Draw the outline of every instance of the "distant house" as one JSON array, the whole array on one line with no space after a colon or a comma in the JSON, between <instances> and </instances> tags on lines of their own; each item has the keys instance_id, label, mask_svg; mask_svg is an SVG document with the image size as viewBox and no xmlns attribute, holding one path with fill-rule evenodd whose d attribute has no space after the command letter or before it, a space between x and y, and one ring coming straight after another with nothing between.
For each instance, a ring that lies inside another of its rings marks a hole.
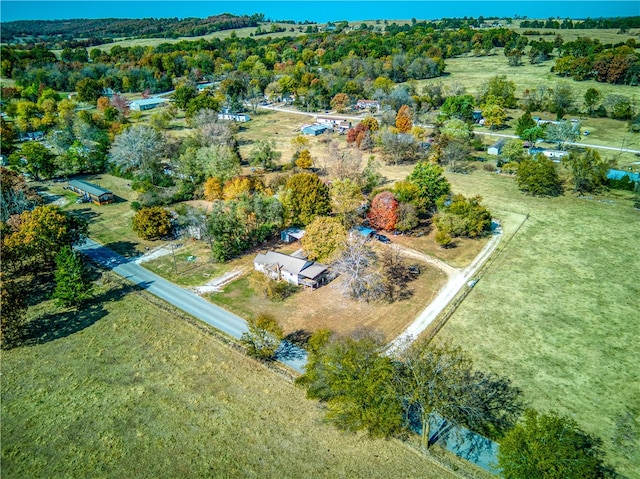
<instances>
[{"instance_id":1,"label":"distant house","mask_svg":"<svg viewBox=\"0 0 640 479\"><path fill-rule=\"evenodd\" d=\"M144 111L152 109L162 105L168 101L168 100L161 98L146 98L148 99L133 100L129 105L130 110L135 111Z\"/></svg>"},{"instance_id":2,"label":"distant house","mask_svg":"<svg viewBox=\"0 0 640 479\"><path fill-rule=\"evenodd\" d=\"M380 109L381 105L380 101L374 100L358 100L356 104L356 109L369 109L374 108L378 110Z\"/></svg>"},{"instance_id":3,"label":"distant house","mask_svg":"<svg viewBox=\"0 0 640 479\"><path fill-rule=\"evenodd\" d=\"M302 127L301 131L303 135L317 136L325 132L330 128L326 125L315 124L311 125L307 125L303 127Z\"/></svg>"},{"instance_id":4,"label":"distant house","mask_svg":"<svg viewBox=\"0 0 640 479\"><path fill-rule=\"evenodd\" d=\"M305 230L300 229L298 228L293 227L285 229L281 233L281 240L286 243L291 243L299 240L305 235Z\"/></svg>"},{"instance_id":5,"label":"distant house","mask_svg":"<svg viewBox=\"0 0 640 479\"><path fill-rule=\"evenodd\" d=\"M249 115L245 114L237 114L226 112L223 111L222 113L218 113L218 119L221 120L226 120L240 122L246 122L250 121L250 119Z\"/></svg>"},{"instance_id":6,"label":"distant house","mask_svg":"<svg viewBox=\"0 0 640 479\"><path fill-rule=\"evenodd\" d=\"M301 285L314 289L319 287L327 282L327 277L328 269L325 265L304 259L295 257L272 251L266 253L257 255L254 260L254 269L261 272L275 280L279 281L282 280L297 286Z\"/></svg>"},{"instance_id":7,"label":"distant house","mask_svg":"<svg viewBox=\"0 0 640 479\"><path fill-rule=\"evenodd\" d=\"M487 153L490 155L497 156L501 154L503 148L505 143L505 139L500 139L488 148Z\"/></svg>"},{"instance_id":8,"label":"distant house","mask_svg":"<svg viewBox=\"0 0 640 479\"><path fill-rule=\"evenodd\" d=\"M352 123L344 118L324 117L316 117L316 123L324 125L343 127L350 128Z\"/></svg>"},{"instance_id":9,"label":"distant house","mask_svg":"<svg viewBox=\"0 0 640 479\"><path fill-rule=\"evenodd\" d=\"M556 150L550 150L546 149L542 151L542 154L548 158L552 159L554 162L558 162L564 157L569 155L570 154L566 151Z\"/></svg>"},{"instance_id":10,"label":"distant house","mask_svg":"<svg viewBox=\"0 0 640 479\"><path fill-rule=\"evenodd\" d=\"M114 196L112 192L91 183L80 180L71 180L65 188L72 191L88 200L100 205L111 203L114 201Z\"/></svg>"}]
</instances>

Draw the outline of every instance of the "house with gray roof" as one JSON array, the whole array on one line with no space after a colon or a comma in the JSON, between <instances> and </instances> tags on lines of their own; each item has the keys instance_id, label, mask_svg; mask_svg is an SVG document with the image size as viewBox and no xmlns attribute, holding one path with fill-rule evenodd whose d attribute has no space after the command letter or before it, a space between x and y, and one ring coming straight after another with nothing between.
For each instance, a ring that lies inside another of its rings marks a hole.
<instances>
[{"instance_id":1,"label":"house with gray roof","mask_svg":"<svg viewBox=\"0 0 640 479\"><path fill-rule=\"evenodd\" d=\"M87 201L90 201L99 205L107 204L114 202L114 194L110 191L88 182L81 180L72 180L63 188L70 190L79 195Z\"/></svg>"},{"instance_id":2,"label":"house with gray roof","mask_svg":"<svg viewBox=\"0 0 640 479\"><path fill-rule=\"evenodd\" d=\"M261 272L275 280L280 281L282 280L297 286L301 285L315 289L326 283L328 270L327 266L302 258L296 257L273 251L269 251L266 253L257 255L254 260L254 269Z\"/></svg>"}]
</instances>

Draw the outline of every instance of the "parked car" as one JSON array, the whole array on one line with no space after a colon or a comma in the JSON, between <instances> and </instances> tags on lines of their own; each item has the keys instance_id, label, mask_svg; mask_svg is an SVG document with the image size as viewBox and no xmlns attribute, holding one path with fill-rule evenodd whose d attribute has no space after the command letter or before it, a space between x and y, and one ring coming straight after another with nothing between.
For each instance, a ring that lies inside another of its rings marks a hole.
<instances>
[{"instance_id":1,"label":"parked car","mask_svg":"<svg viewBox=\"0 0 640 479\"><path fill-rule=\"evenodd\" d=\"M376 239L381 242L387 244L385 243L390 243L391 241L387 236L377 233L375 234L374 235L375 239Z\"/></svg>"}]
</instances>

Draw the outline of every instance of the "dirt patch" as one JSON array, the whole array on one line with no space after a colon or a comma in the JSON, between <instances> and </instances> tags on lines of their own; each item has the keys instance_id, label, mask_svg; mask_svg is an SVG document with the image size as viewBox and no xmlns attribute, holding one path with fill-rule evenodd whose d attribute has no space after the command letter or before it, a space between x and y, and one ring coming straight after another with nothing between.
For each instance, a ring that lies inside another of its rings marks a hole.
<instances>
[{"instance_id":1,"label":"dirt patch","mask_svg":"<svg viewBox=\"0 0 640 479\"><path fill-rule=\"evenodd\" d=\"M185 201L181 203L194 208L206 209L204 210L208 211L211 211L213 203L213 202L208 201L204 200L192 200L188 201Z\"/></svg>"},{"instance_id":2,"label":"dirt patch","mask_svg":"<svg viewBox=\"0 0 640 479\"><path fill-rule=\"evenodd\" d=\"M241 275L245 272L245 268L240 268L226 273L221 276L214 279L208 282L204 285L192 288L193 291L200 295L208 293L217 292L222 291L223 287Z\"/></svg>"}]
</instances>

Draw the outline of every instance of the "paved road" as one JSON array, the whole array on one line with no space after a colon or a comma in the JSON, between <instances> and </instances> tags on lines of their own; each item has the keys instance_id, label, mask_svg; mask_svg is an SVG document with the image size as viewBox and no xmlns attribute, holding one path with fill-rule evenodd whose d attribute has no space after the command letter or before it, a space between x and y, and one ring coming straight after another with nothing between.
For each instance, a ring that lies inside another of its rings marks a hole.
<instances>
[{"instance_id":1,"label":"paved road","mask_svg":"<svg viewBox=\"0 0 640 479\"><path fill-rule=\"evenodd\" d=\"M244 332L248 330L246 322L241 318L217 306L210 303L194 293L186 290L164 279L140 266L133 261L118 254L88 238L83 245L79 246L78 250L93 260L109 268L126 279L198 319L238 340ZM299 372L303 372L306 364L306 353L293 345L283 342L278 353L278 360L284 364Z\"/></svg>"},{"instance_id":2,"label":"paved road","mask_svg":"<svg viewBox=\"0 0 640 479\"><path fill-rule=\"evenodd\" d=\"M636 154L640 154L640 150L636 150L627 148L606 146L576 142L568 142L565 144L569 145L589 148L596 149L601 149L613 151L624 152ZM512 138L516 139L520 137L515 135L505 134L501 134L493 132L481 131L475 130L472 132L480 135L484 135L495 136L505 138Z\"/></svg>"}]
</instances>

